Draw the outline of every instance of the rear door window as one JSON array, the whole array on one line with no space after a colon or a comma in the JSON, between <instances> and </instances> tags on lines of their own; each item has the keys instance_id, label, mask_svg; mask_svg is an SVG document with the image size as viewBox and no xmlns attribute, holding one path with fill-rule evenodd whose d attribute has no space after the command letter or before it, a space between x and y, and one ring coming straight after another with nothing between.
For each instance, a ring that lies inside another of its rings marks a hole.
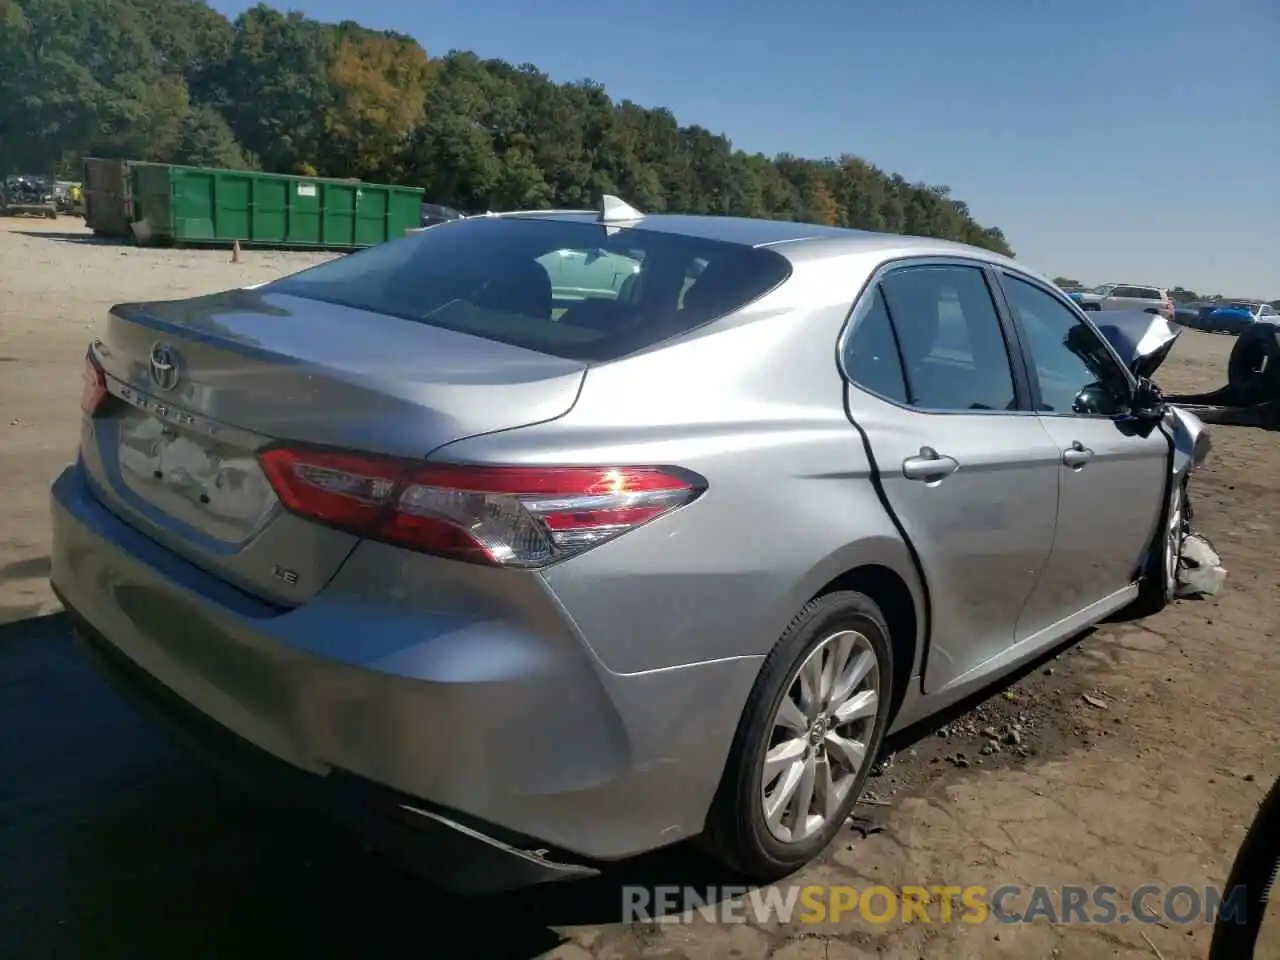
<instances>
[{"instance_id":1,"label":"rear door window","mask_svg":"<svg viewBox=\"0 0 1280 960\"><path fill-rule=\"evenodd\" d=\"M593 219L550 219L516 217L457 220L329 262L267 285L261 291L305 297L446 328L570 359L601 363L641 350L732 313L782 283L790 275L789 261L771 250L657 231L601 225Z\"/></svg>"},{"instance_id":2,"label":"rear door window","mask_svg":"<svg viewBox=\"0 0 1280 960\"><path fill-rule=\"evenodd\" d=\"M907 404L909 400L901 359L882 291L877 287L871 291L872 305L857 321L845 343L843 359L846 373L852 382L863 389L898 403Z\"/></svg>"},{"instance_id":3,"label":"rear door window","mask_svg":"<svg viewBox=\"0 0 1280 960\"><path fill-rule=\"evenodd\" d=\"M1000 321L982 268L950 265L907 267L889 272L879 284L900 347L910 404L930 411L1004 411L1017 409L1012 369Z\"/></svg>"}]
</instances>

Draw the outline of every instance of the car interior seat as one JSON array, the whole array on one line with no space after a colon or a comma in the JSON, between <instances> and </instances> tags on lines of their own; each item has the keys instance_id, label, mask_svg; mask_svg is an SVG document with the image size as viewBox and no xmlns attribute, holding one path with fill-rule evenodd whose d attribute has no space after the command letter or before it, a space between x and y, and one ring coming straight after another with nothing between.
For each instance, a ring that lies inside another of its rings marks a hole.
<instances>
[{"instance_id":1,"label":"car interior seat","mask_svg":"<svg viewBox=\"0 0 1280 960\"><path fill-rule=\"evenodd\" d=\"M513 314L550 321L554 300L551 280L545 269L534 260L514 260L501 273L492 279L471 299L476 306L489 311Z\"/></svg>"}]
</instances>

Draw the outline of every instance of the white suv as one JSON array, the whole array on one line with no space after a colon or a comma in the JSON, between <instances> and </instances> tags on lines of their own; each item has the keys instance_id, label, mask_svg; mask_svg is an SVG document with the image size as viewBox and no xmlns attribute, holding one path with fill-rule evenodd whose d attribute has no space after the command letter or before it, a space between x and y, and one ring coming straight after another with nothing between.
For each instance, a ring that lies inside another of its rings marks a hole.
<instances>
[{"instance_id":1,"label":"white suv","mask_svg":"<svg viewBox=\"0 0 1280 960\"><path fill-rule=\"evenodd\" d=\"M1089 311L1116 310L1136 310L1160 314L1170 321L1174 320L1174 305L1166 289L1147 285L1109 283L1072 296L1083 309Z\"/></svg>"}]
</instances>

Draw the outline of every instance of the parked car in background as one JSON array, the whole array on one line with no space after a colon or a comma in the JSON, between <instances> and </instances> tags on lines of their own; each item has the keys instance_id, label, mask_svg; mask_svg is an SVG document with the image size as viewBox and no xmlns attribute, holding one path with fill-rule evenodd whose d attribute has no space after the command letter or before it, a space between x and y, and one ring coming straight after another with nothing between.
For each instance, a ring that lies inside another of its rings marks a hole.
<instances>
[{"instance_id":1,"label":"parked car in background","mask_svg":"<svg viewBox=\"0 0 1280 960\"><path fill-rule=\"evenodd\" d=\"M1087 302L1092 303L1097 302L1099 298L1106 296L1117 284L1101 284L1097 286L1071 291L1069 295L1076 303L1082 305Z\"/></svg>"},{"instance_id":2,"label":"parked car in background","mask_svg":"<svg viewBox=\"0 0 1280 960\"><path fill-rule=\"evenodd\" d=\"M459 211L453 208L438 204L424 202L421 206L421 226L426 227L453 220L461 219L464 215Z\"/></svg>"},{"instance_id":3,"label":"parked car in background","mask_svg":"<svg viewBox=\"0 0 1280 960\"><path fill-rule=\"evenodd\" d=\"M1221 302L1216 300L1200 304L1197 309L1197 314L1196 319L1193 325L1195 329L1204 329L1208 318L1220 305Z\"/></svg>"},{"instance_id":4,"label":"parked car in background","mask_svg":"<svg viewBox=\"0 0 1280 960\"><path fill-rule=\"evenodd\" d=\"M1238 335L1255 323L1264 322L1276 323L1280 320L1275 309L1270 303L1247 301L1231 301L1214 305L1201 319L1200 328L1209 332Z\"/></svg>"},{"instance_id":5,"label":"parked car in background","mask_svg":"<svg viewBox=\"0 0 1280 960\"><path fill-rule=\"evenodd\" d=\"M537 259L550 278L554 298L567 309L576 303L589 300L610 300L627 302L631 294L633 279L640 274L644 250L612 252L604 249L563 249L548 253Z\"/></svg>"},{"instance_id":6,"label":"parked car in background","mask_svg":"<svg viewBox=\"0 0 1280 960\"><path fill-rule=\"evenodd\" d=\"M956 703L1122 608L1154 612L1173 597L1187 516L1186 483L1207 448L1203 424L1165 401L1148 378L1178 335L1162 318L1118 310L1095 323L1048 281L1001 255L963 244L790 222L641 213L608 196L599 210L512 213L450 221L247 290L111 308L85 359L80 450L52 488L51 580L95 665L189 734L295 782L384 847L454 889L480 891L597 874L604 864L699 835L715 855L754 882L774 881L816 857L838 833L862 791L884 737Z\"/></svg>"},{"instance_id":7,"label":"parked car in background","mask_svg":"<svg viewBox=\"0 0 1280 960\"><path fill-rule=\"evenodd\" d=\"M56 219L57 213L56 189L53 179L39 175L26 174L7 176L0 185L0 215L29 215L40 216L50 219Z\"/></svg>"},{"instance_id":8,"label":"parked car in background","mask_svg":"<svg viewBox=\"0 0 1280 960\"><path fill-rule=\"evenodd\" d=\"M1165 288L1127 283L1110 283L1072 297L1085 311L1122 310L1135 310L1159 314L1170 321L1174 320L1175 311L1173 302Z\"/></svg>"},{"instance_id":9,"label":"parked car in background","mask_svg":"<svg viewBox=\"0 0 1280 960\"><path fill-rule=\"evenodd\" d=\"M1181 325L1194 328L1198 325L1198 321L1206 304L1195 302L1180 303L1175 301L1174 308L1174 321Z\"/></svg>"}]
</instances>

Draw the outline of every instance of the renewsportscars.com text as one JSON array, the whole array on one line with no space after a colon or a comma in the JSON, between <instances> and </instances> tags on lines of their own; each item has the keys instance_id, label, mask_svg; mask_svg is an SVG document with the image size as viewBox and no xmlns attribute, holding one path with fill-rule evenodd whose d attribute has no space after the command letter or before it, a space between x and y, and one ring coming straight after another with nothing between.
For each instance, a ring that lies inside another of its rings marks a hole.
<instances>
[{"instance_id":1,"label":"renewsportscars.com text","mask_svg":"<svg viewBox=\"0 0 1280 960\"><path fill-rule=\"evenodd\" d=\"M622 889L623 921L688 922L698 918L715 923L770 922L812 924L857 920L875 924L902 923L983 923L1122 924L1135 923L1174 925L1244 921L1248 900L1242 887L1226 892L1214 887L1143 885L1126 895L1114 886L1026 886L1009 884L993 888L974 885L888 886L817 885L758 888L732 887L627 886Z\"/></svg>"}]
</instances>

